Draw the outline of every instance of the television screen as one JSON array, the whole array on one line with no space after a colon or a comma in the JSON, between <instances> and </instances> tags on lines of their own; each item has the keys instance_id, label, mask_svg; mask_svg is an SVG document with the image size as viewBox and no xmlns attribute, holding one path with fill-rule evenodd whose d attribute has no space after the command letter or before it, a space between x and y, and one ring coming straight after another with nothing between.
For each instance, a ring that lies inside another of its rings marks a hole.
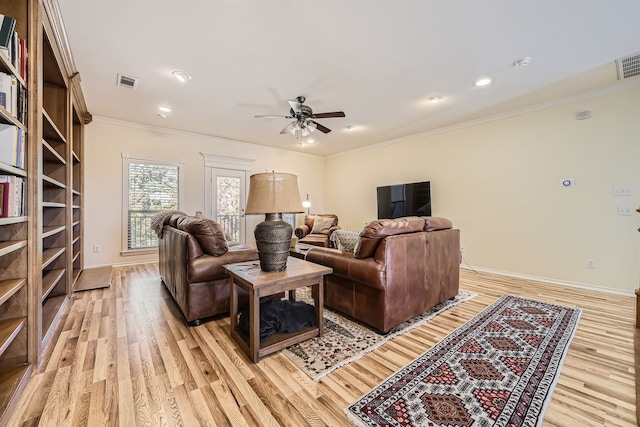
<instances>
[{"instance_id":1,"label":"television screen","mask_svg":"<svg viewBox=\"0 0 640 427\"><path fill-rule=\"evenodd\" d=\"M393 185L377 187L377 199L378 219L390 219L407 216L431 216L430 181L423 182Z\"/></svg>"}]
</instances>

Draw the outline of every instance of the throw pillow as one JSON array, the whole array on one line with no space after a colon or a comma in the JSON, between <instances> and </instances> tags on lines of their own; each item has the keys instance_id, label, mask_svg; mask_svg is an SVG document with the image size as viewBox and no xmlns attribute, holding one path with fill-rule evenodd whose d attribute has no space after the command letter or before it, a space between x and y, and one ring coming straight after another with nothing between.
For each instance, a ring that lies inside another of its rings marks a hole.
<instances>
[{"instance_id":1,"label":"throw pillow","mask_svg":"<svg viewBox=\"0 0 640 427\"><path fill-rule=\"evenodd\" d=\"M324 234L329 235L329 230L333 225L335 219L331 217L327 217L315 216L313 227L311 233L314 234Z\"/></svg>"},{"instance_id":2,"label":"throw pillow","mask_svg":"<svg viewBox=\"0 0 640 427\"><path fill-rule=\"evenodd\" d=\"M360 230L335 230L331 235L330 239L335 243L335 247L341 251L354 252L355 246L359 239Z\"/></svg>"}]
</instances>

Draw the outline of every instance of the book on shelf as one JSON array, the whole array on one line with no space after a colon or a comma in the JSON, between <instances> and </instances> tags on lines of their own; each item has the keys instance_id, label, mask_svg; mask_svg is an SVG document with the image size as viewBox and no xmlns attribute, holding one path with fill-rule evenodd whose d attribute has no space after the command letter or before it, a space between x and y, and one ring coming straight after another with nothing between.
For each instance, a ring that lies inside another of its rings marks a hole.
<instances>
[{"instance_id":1,"label":"book on shelf","mask_svg":"<svg viewBox=\"0 0 640 427\"><path fill-rule=\"evenodd\" d=\"M0 182L3 186L3 208L0 217L11 217L24 215L25 209L25 201L24 199L26 182L24 178L11 175L0 175Z\"/></svg>"},{"instance_id":2,"label":"book on shelf","mask_svg":"<svg viewBox=\"0 0 640 427\"><path fill-rule=\"evenodd\" d=\"M23 169L24 169L24 161L25 137L24 130L14 125L0 123L0 162Z\"/></svg>"},{"instance_id":3,"label":"book on shelf","mask_svg":"<svg viewBox=\"0 0 640 427\"><path fill-rule=\"evenodd\" d=\"M27 73L28 61L28 55L27 42L24 38L19 38L19 57L18 61L19 65L19 72L24 81L27 82L28 72Z\"/></svg>"},{"instance_id":4,"label":"book on shelf","mask_svg":"<svg viewBox=\"0 0 640 427\"><path fill-rule=\"evenodd\" d=\"M6 109L11 115L18 119L21 123L25 123L26 111L26 92L15 76L0 72L0 105Z\"/></svg>"},{"instance_id":5,"label":"book on shelf","mask_svg":"<svg viewBox=\"0 0 640 427\"><path fill-rule=\"evenodd\" d=\"M15 19L4 15L0 15L0 46L8 49L13 35L16 22Z\"/></svg>"},{"instance_id":6,"label":"book on shelf","mask_svg":"<svg viewBox=\"0 0 640 427\"><path fill-rule=\"evenodd\" d=\"M6 217L9 210L9 203L10 193L9 195L10 188L9 183L0 183L0 217Z\"/></svg>"},{"instance_id":7,"label":"book on shelf","mask_svg":"<svg viewBox=\"0 0 640 427\"><path fill-rule=\"evenodd\" d=\"M22 77L25 82L27 81L27 70L28 56L27 41L24 39L19 37L18 33L14 31L8 47L0 46L0 52L3 52L7 59L16 70L20 77Z\"/></svg>"}]
</instances>

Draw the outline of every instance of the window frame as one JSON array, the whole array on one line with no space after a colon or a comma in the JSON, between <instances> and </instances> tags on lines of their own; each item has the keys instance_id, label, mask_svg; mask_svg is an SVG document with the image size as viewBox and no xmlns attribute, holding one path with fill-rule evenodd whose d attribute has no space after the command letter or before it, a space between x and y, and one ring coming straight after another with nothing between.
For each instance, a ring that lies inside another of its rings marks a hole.
<instances>
[{"instance_id":1,"label":"window frame","mask_svg":"<svg viewBox=\"0 0 640 427\"><path fill-rule=\"evenodd\" d=\"M120 254L126 256L147 254L158 253L158 247L151 248L131 249L128 248L128 236L129 196L129 163L137 163L151 165L177 167L178 171L178 205L177 210L182 210L184 195L184 159L173 160L157 158L153 158L131 155L127 153L122 153L122 207L121 230L121 247Z\"/></svg>"}]
</instances>

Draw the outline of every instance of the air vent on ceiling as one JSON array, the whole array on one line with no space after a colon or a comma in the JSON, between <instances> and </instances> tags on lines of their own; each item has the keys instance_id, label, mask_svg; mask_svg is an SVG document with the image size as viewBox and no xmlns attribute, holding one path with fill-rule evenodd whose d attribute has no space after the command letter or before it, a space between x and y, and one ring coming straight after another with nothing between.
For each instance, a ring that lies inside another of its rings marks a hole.
<instances>
[{"instance_id":1,"label":"air vent on ceiling","mask_svg":"<svg viewBox=\"0 0 640 427\"><path fill-rule=\"evenodd\" d=\"M640 75L640 53L636 53L616 60L616 64L618 73L618 79L621 80Z\"/></svg>"},{"instance_id":2,"label":"air vent on ceiling","mask_svg":"<svg viewBox=\"0 0 640 427\"><path fill-rule=\"evenodd\" d=\"M133 77L128 76L118 73L117 78L117 86L125 87L128 88L132 89L136 89L138 83L138 79Z\"/></svg>"}]
</instances>

